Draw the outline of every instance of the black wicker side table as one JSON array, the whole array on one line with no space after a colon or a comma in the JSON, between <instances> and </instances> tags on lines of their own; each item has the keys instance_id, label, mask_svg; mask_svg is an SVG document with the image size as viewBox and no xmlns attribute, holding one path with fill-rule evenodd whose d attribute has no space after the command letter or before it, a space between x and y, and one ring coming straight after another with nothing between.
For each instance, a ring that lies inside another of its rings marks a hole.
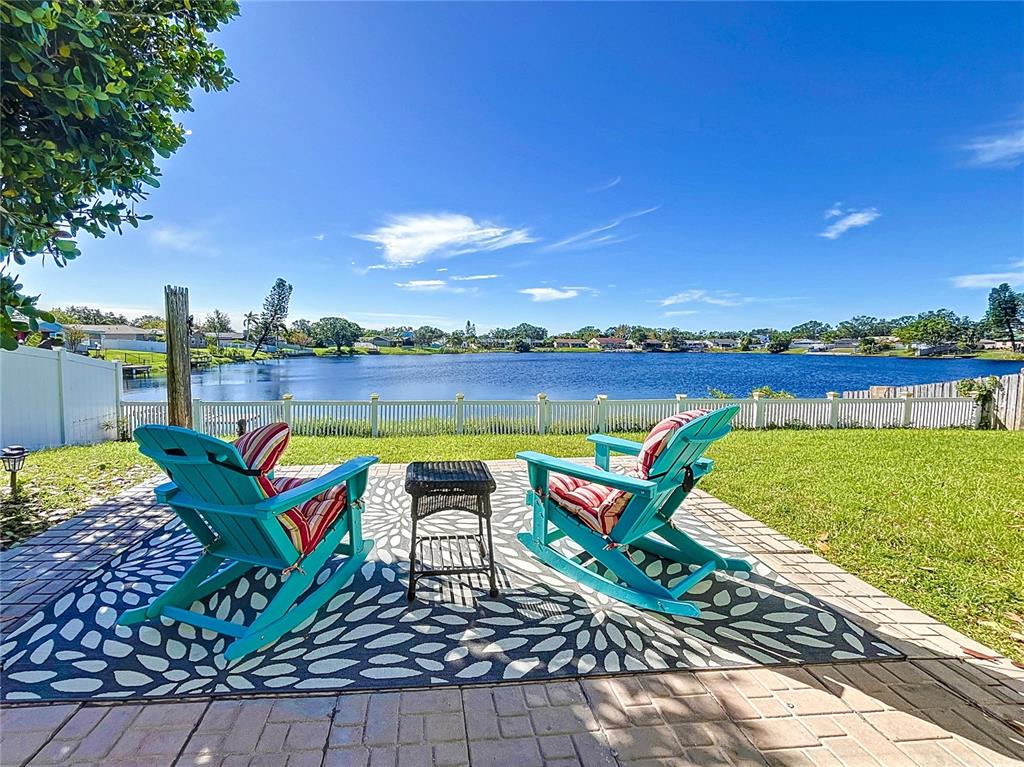
<instances>
[{"instance_id":1,"label":"black wicker side table","mask_svg":"<svg viewBox=\"0 0 1024 767\"><path fill-rule=\"evenodd\" d=\"M417 580L426 576L480 573L488 575L491 596L496 597L498 593L494 568L490 496L496 488L496 483L486 465L480 461L458 461L454 462L413 462L407 468L405 489L412 497L412 536L408 593L409 600L414 600ZM436 512L459 510L474 514L478 519L478 533L474 535L437 535L417 537L417 523ZM430 548L433 568L416 570L418 547L422 555L424 547ZM478 549L479 556L473 556L473 548ZM446 554L449 565L445 565Z\"/></svg>"}]
</instances>

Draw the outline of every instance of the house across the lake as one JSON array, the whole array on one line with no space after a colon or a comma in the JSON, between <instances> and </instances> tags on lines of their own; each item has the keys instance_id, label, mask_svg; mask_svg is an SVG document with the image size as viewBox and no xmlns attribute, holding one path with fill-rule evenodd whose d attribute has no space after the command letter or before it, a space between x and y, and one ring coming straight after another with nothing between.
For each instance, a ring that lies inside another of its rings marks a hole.
<instances>
[{"instance_id":1,"label":"house across the lake","mask_svg":"<svg viewBox=\"0 0 1024 767\"><path fill-rule=\"evenodd\" d=\"M1012 350L1012 345L1010 341L1006 340L980 339L977 344L978 348L985 350Z\"/></svg>"},{"instance_id":2,"label":"house across the lake","mask_svg":"<svg viewBox=\"0 0 1024 767\"><path fill-rule=\"evenodd\" d=\"M836 339L828 344L826 348L833 351L854 351L860 347L860 339L856 338L842 338L840 339Z\"/></svg>"},{"instance_id":3,"label":"house across the lake","mask_svg":"<svg viewBox=\"0 0 1024 767\"><path fill-rule=\"evenodd\" d=\"M555 338L553 341L553 347L557 349L560 348L587 348L587 342L582 339L574 338Z\"/></svg>"},{"instance_id":4,"label":"house across the lake","mask_svg":"<svg viewBox=\"0 0 1024 767\"><path fill-rule=\"evenodd\" d=\"M710 339L711 347L722 349L731 349L738 348L740 344L740 340L735 338L715 338Z\"/></svg>"},{"instance_id":5,"label":"house across the lake","mask_svg":"<svg viewBox=\"0 0 1024 767\"><path fill-rule=\"evenodd\" d=\"M586 345L590 348L600 349L602 351L608 351L626 349L627 345L626 339L614 337L595 337Z\"/></svg>"},{"instance_id":6,"label":"house across the lake","mask_svg":"<svg viewBox=\"0 0 1024 767\"><path fill-rule=\"evenodd\" d=\"M374 336L365 336L360 338L360 342L367 343L379 348L388 348L396 346L395 341L383 336L378 335Z\"/></svg>"},{"instance_id":7,"label":"house across the lake","mask_svg":"<svg viewBox=\"0 0 1024 767\"><path fill-rule=\"evenodd\" d=\"M648 338L638 342L628 341L629 346L640 349L644 351L666 351L665 342L656 338Z\"/></svg>"},{"instance_id":8,"label":"house across the lake","mask_svg":"<svg viewBox=\"0 0 1024 767\"><path fill-rule=\"evenodd\" d=\"M88 349L116 349L157 350L145 348L147 344L162 342L163 332L157 329L149 329L120 324L102 325L68 323L67 327L77 329L85 335L85 340L78 346Z\"/></svg>"},{"instance_id":9,"label":"house across the lake","mask_svg":"<svg viewBox=\"0 0 1024 767\"><path fill-rule=\"evenodd\" d=\"M823 350L827 348L827 344L819 339L798 338L791 340L789 349L797 350L801 349L811 351Z\"/></svg>"}]
</instances>

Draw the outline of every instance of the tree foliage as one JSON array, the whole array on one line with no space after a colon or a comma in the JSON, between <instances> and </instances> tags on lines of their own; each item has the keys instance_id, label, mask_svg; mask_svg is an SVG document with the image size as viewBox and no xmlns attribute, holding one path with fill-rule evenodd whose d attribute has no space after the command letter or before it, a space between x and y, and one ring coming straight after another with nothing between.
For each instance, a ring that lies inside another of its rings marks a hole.
<instances>
[{"instance_id":1,"label":"tree foliage","mask_svg":"<svg viewBox=\"0 0 1024 767\"><path fill-rule=\"evenodd\" d=\"M338 317L325 317L312 324L312 336L318 341L325 344L333 344L339 353L342 346L351 348L362 334L362 328L356 324L344 318Z\"/></svg>"},{"instance_id":2,"label":"tree foliage","mask_svg":"<svg viewBox=\"0 0 1024 767\"><path fill-rule=\"evenodd\" d=\"M1007 282L991 290L988 299L988 308L985 319L993 331L1006 334L1011 343L1011 350L1016 351L1016 338L1018 333L1024 332L1024 293L1016 293Z\"/></svg>"},{"instance_id":3,"label":"tree foliage","mask_svg":"<svg viewBox=\"0 0 1024 767\"><path fill-rule=\"evenodd\" d=\"M251 356L254 358L261 347L272 335L286 330L285 321L287 317L289 304L293 286L281 278L277 278L270 292L264 300L262 313L256 321L255 327L250 329L250 336L255 335L254 348Z\"/></svg>"},{"instance_id":4,"label":"tree foliage","mask_svg":"<svg viewBox=\"0 0 1024 767\"><path fill-rule=\"evenodd\" d=\"M201 326L201 330L208 333L228 333L233 332L231 320L228 314L218 309L215 309L207 315Z\"/></svg>"},{"instance_id":5,"label":"tree foliage","mask_svg":"<svg viewBox=\"0 0 1024 767\"><path fill-rule=\"evenodd\" d=\"M102 325L125 325L130 324L125 315L113 312L106 312L97 308L85 306L70 305L65 307L55 307L50 312L58 322L63 323Z\"/></svg>"},{"instance_id":6,"label":"tree foliage","mask_svg":"<svg viewBox=\"0 0 1024 767\"><path fill-rule=\"evenodd\" d=\"M36 3L0 1L2 94L0 98L2 162L0 260L0 342L6 349L13 338L15 310L31 321L43 315L8 269L33 257L50 257L58 267L81 254L75 241L82 231L98 238L148 217L137 214L134 206L147 197L147 187L158 187L158 157L168 157L185 143L186 132L174 115L191 110L193 89L224 90L234 79L221 51L206 38L239 11L235 0L151 0L145 3L117 0L95 3L46 0Z\"/></svg>"}]
</instances>

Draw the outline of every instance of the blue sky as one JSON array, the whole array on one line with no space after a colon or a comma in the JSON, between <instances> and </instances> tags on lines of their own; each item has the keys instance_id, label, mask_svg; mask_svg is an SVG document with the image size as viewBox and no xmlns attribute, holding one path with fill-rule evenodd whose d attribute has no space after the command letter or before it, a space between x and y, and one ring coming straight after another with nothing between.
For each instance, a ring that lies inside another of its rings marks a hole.
<instances>
[{"instance_id":1,"label":"blue sky","mask_svg":"<svg viewBox=\"0 0 1024 767\"><path fill-rule=\"evenodd\" d=\"M83 256L66 269L26 267L21 277L48 304L87 303L134 314L160 310L164 283L188 285L197 315L218 307L237 318L259 305L276 276L294 284L291 319L342 314L366 326L433 324L450 330L472 319L480 329L529 321L556 331L622 322L693 329L791 325L809 319L835 322L854 314L901 315L941 306L979 317L991 284L1024 281L1024 4L737 4L365 5L324 3L243 3L242 15L217 35L239 80L227 93L196 95L195 112L183 116L190 140L163 168L162 185L143 207L155 219L123 236L83 243Z\"/></svg>"}]
</instances>

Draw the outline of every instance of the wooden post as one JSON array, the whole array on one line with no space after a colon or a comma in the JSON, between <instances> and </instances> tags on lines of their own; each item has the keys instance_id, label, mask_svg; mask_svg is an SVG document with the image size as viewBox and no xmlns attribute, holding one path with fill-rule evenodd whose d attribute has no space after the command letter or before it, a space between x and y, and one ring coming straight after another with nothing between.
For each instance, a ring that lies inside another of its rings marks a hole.
<instances>
[{"instance_id":1,"label":"wooden post","mask_svg":"<svg viewBox=\"0 0 1024 767\"><path fill-rule=\"evenodd\" d=\"M455 414L455 424L456 434L462 434L464 430L464 393L456 393Z\"/></svg>"},{"instance_id":2,"label":"wooden post","mask_svg":"<svg viewBox=\"0 0 1024 767\"><path fill-rule=\"evenodd\" d=\"M548 427L548 413L547 408L548 404L547 395L544 393L538 393L536 397L537 405L536 430L538 434L545 434Z\"/></svg>"},{"instance_id":3,"label":"wooden post","mask_svg":"<svg viewBox=\"0 0 1024 767\"><path fill-rule=\"evenodd\" d=\"M379 414L378 410L379 406L379 393L371 393L370 412L370 420L371 436L375 438L379 436Z\"/></svg>"},{"instance_id":4,"label":"wooden post","mask_svg":"<svg viewBox=\"0 0 1024 767\"><path fill-rule=\"evenodd\" d=\"M679 413L685 412L687 404L686 402L687 398L688 398L686 394L678 394L678 392L675 396L676 400L676 412Z\"/></svg>"},{"instance_id":5,"label":"wooden post","mask_svg":"<svg viewBox=\"0 0 1024 767\"><path fill-rule=\"evenodd\" d=\"M188 330L189 309L187 288L167 285L165 289L165 307L166 319L165 338L167 349L167 382L168 424L188 428L193 428L191 388L190 349Z\"/></svg>"}]
</instances>

